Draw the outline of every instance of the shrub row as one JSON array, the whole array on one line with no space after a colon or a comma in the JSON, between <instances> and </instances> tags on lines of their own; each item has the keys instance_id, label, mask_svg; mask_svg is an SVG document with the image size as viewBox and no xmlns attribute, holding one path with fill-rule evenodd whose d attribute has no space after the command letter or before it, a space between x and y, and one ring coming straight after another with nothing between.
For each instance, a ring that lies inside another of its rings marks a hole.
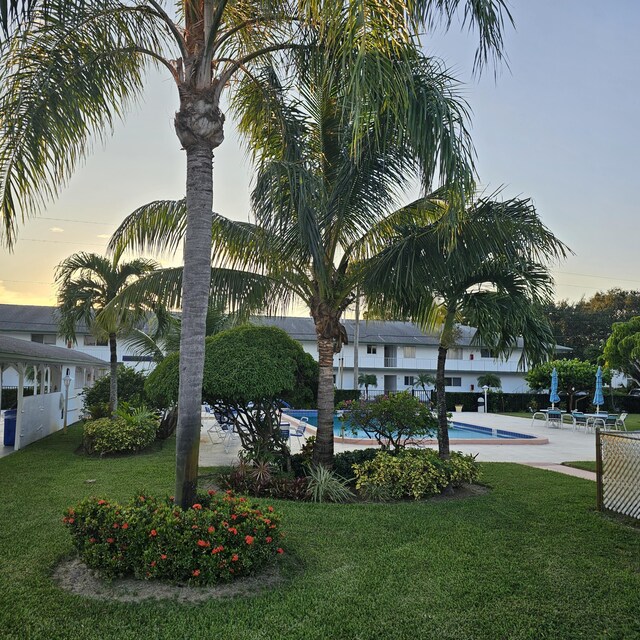
<instances>
[{"instance_id":1,"label":"shrub row","mask_svg":"<svg viewBox=\"0 0 640 640\"><path fill-rule=\"evenodd\" d=\"M221 494L211 491L206 494L199 494L191 509L183 510L175 505L172 499L159 500L147 495L138 495L126 506L95 497L86 499L67 511L62 521L68 528L81 558L86 564L108 578L129 575L142 579L158 579L173 582L186 582L203 585L210 585L255 573L274 557L283 552L281 546L280 518L271 506L264 507L251 503L244 497L236 497L229 492Z\"/></svg>"},{"instance_id":2,"label":"shrub row","mask_svg":"<svg viewBox=\"0 0 640 640\"><path fill-rule=\"evenodd\" d=\"M133 453L143 450L155 440L158 428L159 421L156 415L143 408L130 410L123 406L114 419L104 418L87 421L83 426L83 445L86 453L103 455L128 452Z\"/></svg>"},{"instance_id":3,"label":"shrub row","mask_svg":"<svg viewBox=\"0 0 640 640\"><path fill-rule=\"evenodd\" d=\"M479 468L473 456L452 451L450 458L446 460L439 458L437 450L428 449L421 450L404 449L394 455L385 451L378 452L374 459L353 465L357 489L368 499L385 501L407 498L420 499L438 494L448 487L458 487L464 483L473 483L479 479Z\"/></svg>"}]
</instances>

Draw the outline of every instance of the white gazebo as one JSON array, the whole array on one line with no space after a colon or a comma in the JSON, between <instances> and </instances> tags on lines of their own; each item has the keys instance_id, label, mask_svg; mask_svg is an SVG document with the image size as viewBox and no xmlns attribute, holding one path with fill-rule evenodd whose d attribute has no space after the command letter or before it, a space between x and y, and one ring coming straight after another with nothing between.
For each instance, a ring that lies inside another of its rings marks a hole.
<instances>
[{"instance_id":1,"label":"white gazebo","mask_svg":"<svg viewBox=\"0 0 640 640\"><path fill-rule=\"evenodd\" d=\"M19 450L27 445L60 429L68 423L78 419L81 400L79 393L83 387L89 386L109 368L108 363L93 356L75 350L38 343L6 336L0 334L0 407L2 403L3 380L6 372L16 380L16 417L14 450ZM28 368L32 368L34 392L32 396L24 396L24 390Z\"/></svg>"}]
</instances>

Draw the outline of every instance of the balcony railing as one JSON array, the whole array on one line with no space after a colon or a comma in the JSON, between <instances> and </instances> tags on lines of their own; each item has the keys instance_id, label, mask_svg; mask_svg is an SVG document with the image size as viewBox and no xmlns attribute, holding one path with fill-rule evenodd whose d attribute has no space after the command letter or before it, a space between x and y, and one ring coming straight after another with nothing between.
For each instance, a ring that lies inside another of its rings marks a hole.
<instances>
[{"instance_id":1,"label":"balcony railing","mask_svg":"<svg viewBox=\"0 0 640 640\"><path fill-rule=\"evenodd\" d=\"M397 367L397 357L384 357L384 367Z\"/></svg>"}]
</instances>

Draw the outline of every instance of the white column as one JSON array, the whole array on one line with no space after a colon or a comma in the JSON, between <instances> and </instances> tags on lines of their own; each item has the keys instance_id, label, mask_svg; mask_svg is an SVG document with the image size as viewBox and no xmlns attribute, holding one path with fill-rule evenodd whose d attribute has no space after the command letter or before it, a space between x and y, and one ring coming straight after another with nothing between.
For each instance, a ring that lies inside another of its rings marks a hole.
<instances>
[{"instance_id":1,"label":"white column","mask_svg":"<svg viewBox=\"0 0 640 640\"><path fill-rule=\"evenodd\" d=\"M21 433L23 412L24 394L24 386L26 367L25 363L18 363L14 366L18 372L17 406L16 419L16 428L14 450L16 451L20 449Z\"/></svg>"}]
</instances>

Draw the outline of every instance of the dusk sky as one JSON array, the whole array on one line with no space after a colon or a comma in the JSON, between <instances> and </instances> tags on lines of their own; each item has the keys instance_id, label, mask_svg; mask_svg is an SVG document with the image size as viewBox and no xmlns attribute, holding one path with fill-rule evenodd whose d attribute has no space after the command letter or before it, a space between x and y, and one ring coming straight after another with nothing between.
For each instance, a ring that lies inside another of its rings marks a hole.
<instances>
[{"instance_id":1,"label":"dusk sky","mask_svg":"<svg viewBox=\"0 0 640 640\"><path fill-rule=\"evenodd\" d=\"M475 39L454 26L448 35L425 36L425 50L441 57L465 85L464 94L473 111L472 127L481 185L490 192L502 187L504 196L530 196L546 225L576 253L553 270L556 280L556 297L574 300L611 288L640 289L639 229L635 192L640 168L640 90L638 86L640 59L640 2L629 0L598 1L594 0L511 0L516 29L507 28L506 40L509 68L503 65L495 76L490 68L478 79L471 75ZM144 100L115 131L104 147L99 143L57 202L21 226L15 252L0 254L0 303L55 304L55 291L52 285L55 265L76 251L103 252L112 230L137 206L156 199L178 199L184 196L185 159L171 125L177 102L173 82L160 72L151 74ZM225 141L216 153L214 209L231 218L247 220L251 169L229 120Z\"/></svg>"}]
</instances>

